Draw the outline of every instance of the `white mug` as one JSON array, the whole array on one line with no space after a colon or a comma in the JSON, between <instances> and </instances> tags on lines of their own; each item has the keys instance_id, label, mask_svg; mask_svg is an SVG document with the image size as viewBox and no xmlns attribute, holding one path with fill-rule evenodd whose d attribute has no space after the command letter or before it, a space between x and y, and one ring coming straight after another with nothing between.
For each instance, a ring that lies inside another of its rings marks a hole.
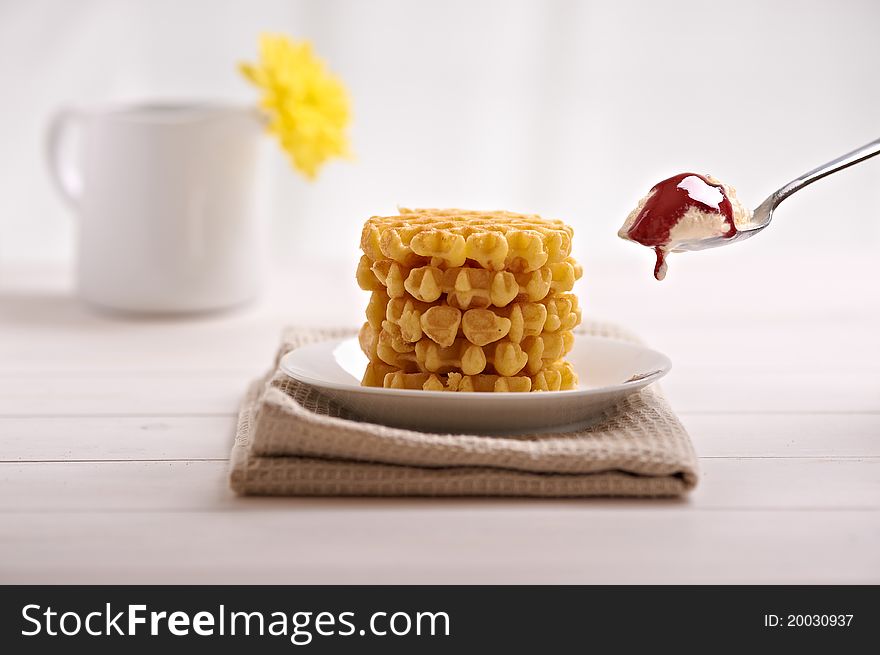
<instances>
[{"instance_id":1,"label":"white mug","mask_svg":"<svg viewBox=\"0 0 880 655\"><path fill-rule=\"evenodd\" d=\"M196 312L226 308L252 300L260 287L263 238L257 207L257 182L259 151L263 126L256 109L215 104L147 104L97 109L72 109L59 112L51 123L47 142L50 172L62 196L68 201L80 220L77 265L78 290L84 300L101 306L128 311L162 313Z\"/></svg>"}]
</instances>

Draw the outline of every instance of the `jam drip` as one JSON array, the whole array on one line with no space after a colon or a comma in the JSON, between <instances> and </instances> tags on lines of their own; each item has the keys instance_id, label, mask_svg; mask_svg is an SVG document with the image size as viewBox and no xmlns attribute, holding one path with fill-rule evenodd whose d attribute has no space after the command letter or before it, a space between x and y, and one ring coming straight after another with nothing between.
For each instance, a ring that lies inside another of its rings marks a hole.
<instances>
[{"instance_id":1,"label":"jam drip","mask_svg":"<svg viewBox=\"0 0 880 655\"><path fill-rule=\"evenodd\" d=\"M657 258L654 273L656 279L661 280L665 277L666 268L665 257L669 244L671 231L690 208L694 207L704 212L720 214L729 228L723 237L731 237L737 232L733 219L733 210L732 205L721 184L713 184L704 177L694 173L682 173L662 181L652 188L650 196L627 232L629 238L643 245L654 248Z\"/></svg>"},{"instance_id":2,"label":"jam drip","mask_svg":"<svg viewBox=\"0 0 880 655\"><path fill-rule=\"evenodd\" d=\"M666 254L664 249L658 246L654 248L656 256L656 261L654 269L654 276L658 281L662 281L665 278L667 269L666 258Z\"/></svg>"}]
</instances>

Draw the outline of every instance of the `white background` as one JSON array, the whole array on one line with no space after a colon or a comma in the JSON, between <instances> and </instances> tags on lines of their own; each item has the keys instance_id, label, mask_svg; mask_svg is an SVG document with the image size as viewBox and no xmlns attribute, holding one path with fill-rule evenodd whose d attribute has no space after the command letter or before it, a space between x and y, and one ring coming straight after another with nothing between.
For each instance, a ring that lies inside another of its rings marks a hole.
<instances>
[{"instance_id":1,"label":"white background","mask_svg":"<svg viewBox=\"0 0 880 655\"><path fill-rule=\"evenodd\" d=\"M584 259L632 259L640 275L649 275L652 254L616 239L615 230L640 196L660 178L685 170L710 173L737 187L741 199L753 206L788 179L880 135L877 119L880 102L880 3L863 0L808 2L678 2L323 1L25 1L1 0L0 5L0 81L3 95L0 128L0 263L23 260L70 261L76 226L48 183L42 153L43 130L54 109L67 104L170 98L210 98L252 102L257 94L236 74L236 61L255 58L258 33L273 30L309 40L349 86L353 99L355 163L332 163L313 185L298 178L275 148L268 151L274 184L272 211L277 259L318 251L332 235L334 251L354 258L360 225L367 216L393 211L394 205L457 206L533 211L570 221L577 229L576 252ZM729 259L731 266L768 265L782 249L840 249L878 246L880 161L872 161L816 184L783 204L772 229L753 242L710 256ZM700 273L699 254L671 266Z\"/></svg>"}]
</instances>

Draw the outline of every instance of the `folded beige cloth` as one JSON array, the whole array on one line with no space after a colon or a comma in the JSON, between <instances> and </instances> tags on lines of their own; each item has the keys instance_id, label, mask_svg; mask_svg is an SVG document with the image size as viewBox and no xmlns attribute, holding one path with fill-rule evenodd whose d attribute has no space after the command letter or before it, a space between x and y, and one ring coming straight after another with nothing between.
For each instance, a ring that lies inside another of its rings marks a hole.
<instances>
[{"instance_id":1,"label":"folded beige cloth","mask_svg":"<svg viewBox=\"0 0 880 655\"><path fill-rule=\"evenodd\" d=\"M606 411L600 421L578 431L507 437L425 433L364 422L315 389L284 376L276 367L282 355L308 342L354 335L353 331L288 328L284 334L273 372L252 384L242 404L231 460L230 484L235 492L245 495L398 496L678 496L692 489L697 481L697 461L689 437L654 384ZM610 324L588 323L580 329L584 333L634 341L632 336Z\"/></svg>"}]
</instances>

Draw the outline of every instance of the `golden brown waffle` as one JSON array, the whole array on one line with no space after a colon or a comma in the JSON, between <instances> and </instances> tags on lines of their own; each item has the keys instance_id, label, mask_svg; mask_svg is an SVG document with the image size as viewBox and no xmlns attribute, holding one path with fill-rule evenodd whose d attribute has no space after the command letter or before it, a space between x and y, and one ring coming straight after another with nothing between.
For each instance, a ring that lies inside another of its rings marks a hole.
<instances>
[{"instance_id":1,"label":"golden brown waffle","mask_svg":"<svg viewBox=\"0 0 880 655\"><path fill-rule=\"evenodd\" d=\"M582 274L582 268L571 258L544 266L528 273L515 273L508 271L493 271L467 266L450 268L445 270L434 266L408 268L392 260L387 259L374 262L365 255L360 260L357 271L357 280L361 288L372 291L383 289L393 298L403 297L406 293L423 302L435 302L445 293L448 303L461 309L494 307L504 307L515 301L540 301L550 294L569 292Z\"/></svg>"},{"instance_id":2,"label":"golden brown waffle","mask_svg":"<svg viewBox=\"0 0 880 655\"><path fill-rule=\"evenodd\" d=\"M535 375L505 376L491 374L465 375L455 372L444 375L431 373L406 373L399 371L389 371L382 379L380 384L372 384L377 378L371 377L368 386L383 386L388 388L470 392L516 392L569 390L577 387L578 378L569 362L561 361L544 368ZM364 384L368 384L366 376Z\"/></svg>"},{"instance_id":3,"label":"golden brown waffle","mask_svg":"<svg viewBox=\"0 0 880 655\"><path fill-rule=\"evenodd\" d=\"M367 366L361 382L361 386L380 387L384 386L383 382L386 375L398 372L398 369L379 361L375 361L371 359Z\"/></svg>"},{"instance_id":4,"label":"golden brown waffle","mask_svg":"<svg viewBox=\"0 0 880 655\"><path fill-rule=\"evenodd\" d=\"M399 328L401 336L405 341L416 342L426 336L441 346L449 346L455 338L462 337L476 345L482 346L504 338L519 343L527 336L538 336L544 333L573 330L581 321L581 311L577 304L577 297L572 294L562 294L537 302L516 302L504 308L471 309L463 311L445 304L422 303L407 295L402 298L389 298L381 290L373 293L366 312L368 322L377 332L387 320Z\"/></svg>"},{"instance_id":5,"label":"golden brown waffle","mask_svg":"<svg viewBox=\"0 0 880 655\"><path fill-rule=\"evenodd\" d=\"M446 268L461 267L469 260L481 268L492 271L531 272L547 264L564 261L570 255L573 230L561 221L543 219L537 216L500 211L483 212L452 209L402 209L399 216L371 217L362 230L361 247L366 256L373 261L389 259L411 268L427 265Z\"/></svg>"},{"instance_id":6,"label":"golden brown waffle","mask_svg":"<svg viewBox=\"0 0 880 655\"><path fill-rule=\"evenodd\" d=\"M506 376L513 376L523 373L534 376L543 368L560 359L571 350L573 343L573 334L567 331L526 337L519 343L504 339L482 346L476 345L464 338L457 338L448 346L442 346L427 337L414 343L403 340L398 327L386 321L377 333L367 322L361 332L361 346L372 361L380 361L406 372L448 373L457 371L467 375L475 375L481 373L494 373Z\"/></svg>"}]
</instances>

